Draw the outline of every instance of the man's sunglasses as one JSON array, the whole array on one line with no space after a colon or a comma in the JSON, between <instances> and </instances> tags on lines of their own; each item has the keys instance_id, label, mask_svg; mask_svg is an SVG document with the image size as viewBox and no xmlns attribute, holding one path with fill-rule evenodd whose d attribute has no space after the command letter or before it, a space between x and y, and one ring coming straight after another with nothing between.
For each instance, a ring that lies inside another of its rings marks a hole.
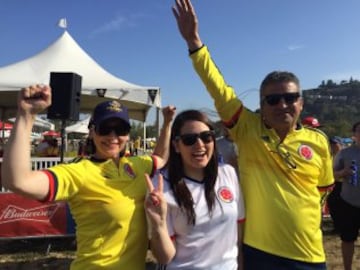
<instances>
[{"instance_id":1,"label":"man's sunglasses","mask_svg":"<svg viewBox=\"0 0 360 270\"><path fill-rule=\"evenodd\" d=\"M109 134L113 132L118 136L124 136L128 135L130 131L128 127L124 125L101 125L97 128L95 128L95 131L98 135L103 136L109 135Z\"/></svg>"},{"instance_id":2,"label":"man's sunglasses","mask_svg":"<svg viewBox=\"0 0 360 270\"><path fill-rule=\"evenodd\" d=\"M175 140L181 140L184 145L189 146L190 146L196 143L199 137L201 139L203 143L207 144L213 141L214 141L215 135L214 131L212 130L208 130L210 131L204 131L199 133L195 133L183 134L175 137Z\"/></svg>"},{"instance_id":3,"label":"man's sunglasses","mask_svg":"<svg viewBox=\"0 0 360 270\"><path fill-rule=\"evenodd\" d=\"M269 105L273 106L279 104L279 102L283 99L287 105L291 105L292 104L298 100L300 96L300 93L296 92L298 93L292 93L276 94L272 94L264 96L263 95L262 101L264 101Z\"/></svg>"}]
</instances>

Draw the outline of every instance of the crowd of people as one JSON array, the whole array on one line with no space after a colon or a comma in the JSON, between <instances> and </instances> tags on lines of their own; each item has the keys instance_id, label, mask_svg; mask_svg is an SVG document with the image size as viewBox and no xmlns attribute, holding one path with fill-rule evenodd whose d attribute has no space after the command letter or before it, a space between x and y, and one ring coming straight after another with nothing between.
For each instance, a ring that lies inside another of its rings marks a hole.
<instances>
[{"instance_id":1,"label":"crowd of people","mask_svg":"<svg viewBox=\"0 0 360 270\"><path fill-rule=\"evenodd\" d=\"M89 126L89 133L76 160L39 171L29 169L31 151L28 141L36 114L51 106L51 87L42 85L32 85L21 90L19 94L16 122L6 147L2 167L2 185L23 196L44 202L64 201L68 203L76 224L77 253L70 269L145 269L146 250L150 247L160 266L165 269L284 270L311 270L327 268L321 229L321 206L329 192L328 203L335 227L341 238L344 269L351 270L355 243L360 226L360 196L358 167L360 160L360 122L353 124L354 146L344 147L340 137L329 138L321 130L319 121L313 117L300 118L304 106L299 78L289 71L272 71L260 83L260 108L257 113L247 109L223 76L200 37L198 17L190 0L177 0L172 10L181 36L186 43L194 70L201 79L213 101L223 125L223 137L216 140L214 127L205 113L192 109L176 113L176 107L171 105L163 108L163 125L153 152L147 155L138 155L142 138L136 138L131 144L133 155L125 154L131 127L127 108L116 101L105 101L95 106ZM47 140L47 148L46 153L55 154L55 142Z\"/></svg>"}]
</instances>

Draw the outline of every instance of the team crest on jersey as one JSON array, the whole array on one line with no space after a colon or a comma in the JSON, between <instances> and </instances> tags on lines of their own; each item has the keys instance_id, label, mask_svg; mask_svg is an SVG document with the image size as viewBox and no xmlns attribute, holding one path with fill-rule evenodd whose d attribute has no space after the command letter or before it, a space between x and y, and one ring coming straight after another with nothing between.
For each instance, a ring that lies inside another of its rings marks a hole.
<instances>
[{"instance_id":1,"label":"team crest on jersey","mask_svg":"<svg viewBox=\"0 0 360 270\"><path fill-rule=\"evenodd\" d=\"M131 166L127 163L124 165L124 169L127 175L128 175L132 178L135 178L136 176Z\"/></svg>"},{"instance_id":2,"label":"team crest on jersey","mask_svg":"<svg viewBox=\"0 0 360 270\"><path fill-rule=\"evenodd\" d=\"M305 159L308 160L312 159L313 155L313 150L310 146L306 145L301 145L298 150L299 155Z\"/></svg>"},{"instance_id":3,"label":"team crest on jersey","mask_svg":"<svg viewBox=\"0 0 360 270\"><path fill-rule=\"evenodd\" d=\"M224 202L229 203L233 201L234 200L234 196L231 190L226 186L224 186L219 188L217 194L218 192L218 197Z\"/></svg>"}]
</instances>

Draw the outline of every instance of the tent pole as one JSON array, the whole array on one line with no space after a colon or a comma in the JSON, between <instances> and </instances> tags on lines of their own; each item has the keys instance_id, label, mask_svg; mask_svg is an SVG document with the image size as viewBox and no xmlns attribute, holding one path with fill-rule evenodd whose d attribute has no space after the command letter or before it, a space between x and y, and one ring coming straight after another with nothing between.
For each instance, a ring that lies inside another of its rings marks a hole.
<instances>
[{"instance_id":1,"label":"tent pole","mask_svg":"<svg viewBox=\"0 0 360 270\"><path fill-rule=\"evenodd\" d=\"M156 107L156 123L157 137L161 136L160 135L160 108L158 107Z\"/></svg>"},{"instance_id":2,"label":"tent pole","mask_svg":"<svg viewBox=\"0 0 360 270\"><path fill-rule=\"evenodd\" d=\"M146 149L146 135L147 137L146 130L146 123L144 120L143 125L143 150L145 155Z\"/></svg>"},{"instance_id":3,"label":"tent pole","mask_svg":"<svg viewBox=\"0 0 360 270\"><path fill-rule=\"evenodd\" d=\"M2 123L1 136L1 144L4 145L6 144L4 144L5 136L5 125L4 121L5 115L5 110L7 109L3 108L1 110L1 117L0 119Z\"/></svg>"}]
</instances>

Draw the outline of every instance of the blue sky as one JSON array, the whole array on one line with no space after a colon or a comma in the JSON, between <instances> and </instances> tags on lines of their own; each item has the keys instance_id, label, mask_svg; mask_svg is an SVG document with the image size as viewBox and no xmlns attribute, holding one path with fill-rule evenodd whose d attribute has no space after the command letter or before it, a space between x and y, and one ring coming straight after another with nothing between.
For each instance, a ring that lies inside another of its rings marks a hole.
<instances>
[{"instance_id":1,"label":"blue sky","mask_svg":"<svg viewBox=\"0 0 360 270\"><path fill-rule=\"evenodd\" d=\"M162 88L162 105L175 104L179 111L190 108L204 108L213 109L213 103L194 71L188 58L186 45L179 35L171 9L174 2L165 0L66 0L60 1L38 0L2 0L0 7L0 29L1 33L0 52L0 67L25 59L41 51L61 35L63 30L56 26L59 18L66 18L68 23L68 31L84 50L109 72L129 82L141 85L156 85ZM356 0L301 0L296 1L282 0L193 0L200 22L200 33L227 82L234 87L236 91L250 109L256 109L258 105L258 86L266 74L273 70L290 70L299 76L303 89L318 87L322 80L332 79L336 81L360 78L360 1ZM150 112L149 122L154 121Z\"/></svg>"}]
</instances>

